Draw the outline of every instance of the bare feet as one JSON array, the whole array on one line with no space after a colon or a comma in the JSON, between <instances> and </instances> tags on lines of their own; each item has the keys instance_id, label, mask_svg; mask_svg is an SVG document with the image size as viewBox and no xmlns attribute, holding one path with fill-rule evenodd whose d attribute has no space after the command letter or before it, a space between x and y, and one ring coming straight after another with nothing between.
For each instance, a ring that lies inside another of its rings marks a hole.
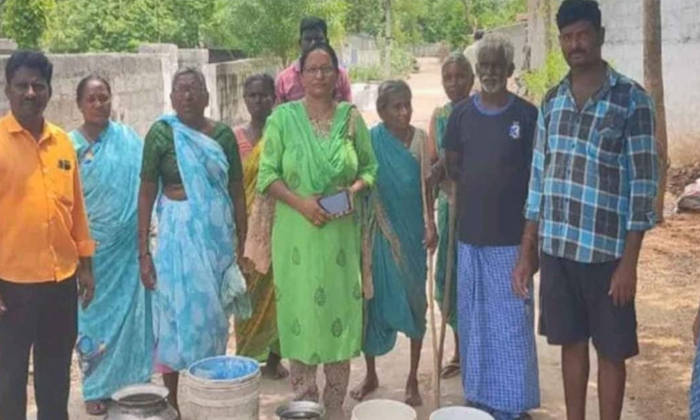
<instances>
[{"instance_id":1,"label":"bare feet","mask_svg":"<svg viewBox=\"0 0 700 420\"><path fill-rule=\"evenodd\" d=\"M86 413L91 416L104 416L107 412L107 400L94 400L90 401L85 402Z\"/></svg>"},{"instance_id":2,"label":"bare feet","mask_svg":"<svg viewBox=\"0 0 700 420\"><path fill-rule=\"evenodd\" d=\"M415 407L421 406L423 404L422 399L419 390L417 377L409 377L406 384L405 399L405 403L410 406Z\"/></svg>"},{"instance_id":3,"label":"bare feet","mask_svg":"<svg viewBox=\"0 0 700 420\"><path fill-rule=\"evenodd\" d=\"M264 377L274 380L279 380L287 378L289 376L289 372L287 368L279 361L275 362L277 363L272 363L268 362L261 370Z\"/></svg>"},{"instance_id":4,"label":"bare feet","mask_svg":"<svg viewBox=\"0 0 700 420\"><path fill-rule=\"evenodd\" d=\"M361 401L368 395L378 389L379 385L378 378L376 375L369 375L365 377L362 383L350 392L351 397L357 401Z\"/></svg>"}]
</instances>

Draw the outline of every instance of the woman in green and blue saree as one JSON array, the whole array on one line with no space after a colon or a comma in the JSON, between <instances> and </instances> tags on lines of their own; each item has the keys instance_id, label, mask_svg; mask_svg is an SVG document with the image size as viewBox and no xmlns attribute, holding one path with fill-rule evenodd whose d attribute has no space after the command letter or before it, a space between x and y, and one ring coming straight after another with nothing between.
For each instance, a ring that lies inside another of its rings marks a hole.
<instances>
[{"instance_id":1,"label":"woman in green and blue saree","mask_svg":"<svg viewBox=\"0 0 700 420\"><path fill-rule=\"evenodd\" d=\"M427 133L411 125L412 108L410 87L404 82L397 80L383 82L378 91L377 110L383 122L371 129L372 144L379 166L376 184L369 199L369 228L372 250L372 273L374 296L367 302L366 323L363 346L367 367L367 374L363 382L351 394L359 401L379 387L379 382L374 359L391 351L395 347L398 331L411 339L410 366L405 393L405 402L414 407L422 404L417 375L423 339L426 331L426 301L427 250L433 251L438 239L433 218L433 201L425 182L430 170L430 159L427 148Z\"/></svg>"},{"instance_id":2,"label":"woman in green and blue saree","mask_svg":"<svg viewBox=\"0 0 700 420\"><path fill-rule=\"evenodd\" d=\"M457 277L456 252L457 246L456 236L451 251L449 247L449 240L450 232L456 235L456 226L450 226L450 203L455 200L454 183L446 177L445 169L444 134L454 105L468 98L472 89L475 79L471 64L462 53L452 53L443 63L441 72L443 88L449 100L447 104L436 108L431 119L429 130L429 149L433 165L430 178L432 187L439 187L437 202L437 215L438 239L437 262L435 276L435 300L453 331L455 344L455 352L453 357L443 369L441 373L443 379L454 377L460 374L460 364L458 331L457 326ZM444 308L445 290L448 267L451 266L449 298L448 308Z\"/></svg>"}]
</instances>

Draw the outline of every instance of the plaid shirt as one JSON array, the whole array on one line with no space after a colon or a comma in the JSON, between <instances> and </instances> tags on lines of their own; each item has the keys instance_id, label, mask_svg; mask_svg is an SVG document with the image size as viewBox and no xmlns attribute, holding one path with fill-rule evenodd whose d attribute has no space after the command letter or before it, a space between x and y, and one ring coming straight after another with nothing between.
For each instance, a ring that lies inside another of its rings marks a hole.
<instances>
[{"instance_id":1,"label":"plaid shirt","mask_svg":"<svg viewBox=\"0 0 700 420\"><path fill-rule=\"evenodd\" d=\"M607 79L602 89L584 104L580 111L576 105L568 77L550 91L542 105L539 117L528 198L525 212L527 220L539 222L540 249L547 254L584 263L597 263L615 260L622 256L628 231L644 231L652 228L656 222L655 205L658 178L653 101L638 84L608 67Z\"/></svg>"}]
</instances>

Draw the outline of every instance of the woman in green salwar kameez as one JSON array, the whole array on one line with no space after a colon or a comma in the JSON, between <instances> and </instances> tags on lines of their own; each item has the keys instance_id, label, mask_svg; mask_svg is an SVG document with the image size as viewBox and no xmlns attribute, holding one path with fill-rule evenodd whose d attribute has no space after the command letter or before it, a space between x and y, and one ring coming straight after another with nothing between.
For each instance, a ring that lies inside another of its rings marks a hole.
<instances>
[{"instance_id":1,"label":"woman in green salwar kameez","mask_svg":"<svg viewBox=\"0 0 700 420\"><path fill-rule=\"evenodd\" d=\"M306 94L305 99L279 106L269 118L265 129L257 189L277 199L272 236L272 254L279 335L282 356L290 360L291 378L296 400L316 401L320 398L315 376L318 365L323 364L327 379L323 400L330 413L340 411L347 391L350 371L350 359L359 355L361 349L363 293L361 278L361 219L357 213L334 219L319 206L317 198L347 188L353 198L375 181L377 163L371 147L369 133L358 111L350 103L336 103L333 98L333 91L338 73L338 60L332 48L320 42L304 52L300 60Z\"/></svg>"},{"instance_id":2,"label":"woman in green salwar kameez","mask_svg":"<svg viewBox=\"0 0 700 420\"><path fill-rule=\"evenodd\" d=\"M450 229L454 232L455 226L450 226L449 202L454 200L453 184L445 175L443 138L453 106L468 98L474 83L474 76L470 62L462 53L453 53L443 62L441 74L443 87L450 102L440 107L436 108L430 121L428 146L431 155L431 159L434 163L431 176L431 185L439 186L438 203L438 233L439 237L435 281L436 286L435 299L453 330L455 342L455 354L449 363L443 368L442 377L449 378L459 375L460 371L459 343L457 331L456 301L457 297L456 264L456 240L452 250L448 250ZM447 274L448 258L452 267L449 296L450 302L447 309L443 307Z\"/></svg>"}]
</instances>

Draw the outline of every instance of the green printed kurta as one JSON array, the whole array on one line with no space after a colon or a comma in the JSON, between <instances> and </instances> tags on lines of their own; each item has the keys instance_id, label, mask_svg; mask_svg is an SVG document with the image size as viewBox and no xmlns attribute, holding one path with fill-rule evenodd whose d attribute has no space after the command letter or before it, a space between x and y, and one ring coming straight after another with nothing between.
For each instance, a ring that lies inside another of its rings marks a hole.
<instances>
[{"instance_id":1,"label":"green printed kurta","mask_svg":"<svg viewBox=\"0 0 700 420\"><path fill-rule=\"evenodd\" d=\"M313 365L347 360L360 354L362 329L361 240L361 219L357 212L330 222L319 228L310 223L304 216L279 200L276 205L272 239L272 254L279 335L283 357ZM292 102L278 107L268 120L264 135L264 147L259 168L258 189L263 193L275 180L281 180L298 196L305 197L330 194L347 187L359 178L372 185L376 177L377 165L365 123L353 106L347 103L338 103L329 136L321 138L313 129L304 106L301 102Z\"/></svg>"}]
</instances>

